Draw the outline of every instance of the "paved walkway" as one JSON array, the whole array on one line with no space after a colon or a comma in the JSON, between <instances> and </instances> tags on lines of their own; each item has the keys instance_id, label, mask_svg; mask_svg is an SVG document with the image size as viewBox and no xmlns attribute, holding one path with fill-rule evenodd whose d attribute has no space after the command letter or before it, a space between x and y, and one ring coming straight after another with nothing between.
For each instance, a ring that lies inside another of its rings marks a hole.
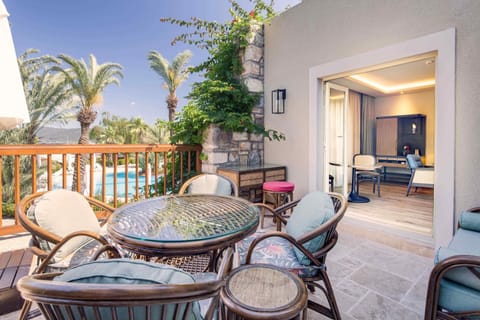
<instances>
[{"instance_id":1,"label":"paved walkway","mask_svg":"<svg viewBox=\"0 0 480 320\"><path fill-rule=\"evenodd\" d=\"M375 228L370 228L362 223L346 216L339 226L339 241L327 259L328 271L332 281L343 320L408 320L423 319L426 290L429 273L433 265L433 249L420 243L410 242ZM0 237L0 252L28 245L28 236L21 237ZM310 310L307 319L327 319ZM18 312L1 317L5 320L13 320L18 318ZM319 300L323 300L322 293L318 290L315 294Z\"/></svg>"}]
</instances>

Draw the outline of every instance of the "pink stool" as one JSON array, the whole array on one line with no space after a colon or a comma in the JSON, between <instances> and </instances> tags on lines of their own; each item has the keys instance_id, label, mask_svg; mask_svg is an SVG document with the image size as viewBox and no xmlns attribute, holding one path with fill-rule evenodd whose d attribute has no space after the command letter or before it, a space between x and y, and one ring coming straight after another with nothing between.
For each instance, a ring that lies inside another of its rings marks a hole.
<instances>
[{"instance_id":1,"label":"pink stool","mask_svg":"<svg viewBox=\"0 0 480 320\"><path fill-rule=\"evenodd\" d=\"M263 183L263 204L268 203L273 204L273 207L276 208L288 202L293 200L293 193L295 186L294 184L286 181L271 181ZM260 225L263 229L264 219L264 210L262 210Z\"/></svg>"}]
</instances>

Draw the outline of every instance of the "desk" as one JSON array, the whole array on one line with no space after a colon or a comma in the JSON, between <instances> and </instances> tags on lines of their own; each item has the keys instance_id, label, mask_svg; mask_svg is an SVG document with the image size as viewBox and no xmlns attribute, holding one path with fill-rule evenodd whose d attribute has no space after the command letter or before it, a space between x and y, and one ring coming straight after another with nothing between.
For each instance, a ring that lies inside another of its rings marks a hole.
<instances>
[{"instance_id":1,"label":"desk","mask_svg":"<svg viewBox=\"0 0 480 320\"><path fill-rule=\"evenodd\" d=\"M115 210L109 218L107 232L115 243L135 254L147 257L161 257L188 256L212 252L216 252L229 246L255 232L259 222L259 209L251 203L243 199L228 196L208 195L196 195L179 195L158 197L127 204ZM210 267L214 266L215 256Z\"/></svg>"},{"instance_id":2,"label":"desk","mask_svg":"<svg viewBox=\"0 0 480 320\"><path fill-rule=\"evenodd\" d=\"M366 203L370 201L367 197L359 195L358 190L356 190L356 181L357 177L356 172L357 170L364 171L368 171L377 170L382 168L382 165L377 164L373 166L357 165L351 165L352 169L352 178L351 191L348 197L348 201L350 202L357 203Z\"/></svg>"},{"instance_id":3,"label":"desk","mask_svg":"<svg viewBox=\"0 0 480 320\"><path fill-rule=\"evenodd\" d=\"M307 301L308 295L303 281L296 275L283 269L270 265L255 264L253 265L245 265L233 270L227 279L225 285L220 294L222 301L226 308L227 315L223 318L230 320L235 319L272 319L281 320L285 319L299 318L299 314L304 310L307 305Z\"/></svg>"}]
</instances>

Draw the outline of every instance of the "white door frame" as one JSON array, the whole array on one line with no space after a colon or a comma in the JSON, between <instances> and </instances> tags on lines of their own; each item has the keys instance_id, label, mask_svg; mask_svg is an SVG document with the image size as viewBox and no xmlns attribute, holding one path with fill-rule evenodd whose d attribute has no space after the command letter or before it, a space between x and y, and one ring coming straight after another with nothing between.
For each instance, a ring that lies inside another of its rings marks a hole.
<instances>
[{"instance_id":1,"label":"white door frame","mask_svg":"<svg viewBox=\"0 0 480 320\"><path fill-rule=\"evenodd\" d=\"M330 110L329 106L330 92L330 88L344 93L343 118L343 140L342 153L343 155L342 164L339 168L343 171L342 175L343 179L342 184L344 192L344 196L348 196L349 189L348 188L348 173L347 168L348 164L347 153L348 138L347 132L348 126L349 92L348 88L329 82L325 83L325 95L324 106L325 116L324 120L325 130L325 140L323 141L324 157L325 172L328 174L330 166L329 161L330 157L329 150L329 143L331 143L331 137L329 136ZM325 190L328 190L329 184L329 179L323 179Z\"/></svg>"},{"instance_id":2,"label":"white door frame","mask_svg":"<svg viewBox=\"0 0 480 320\"><path fill-rule=\"evenodd\" d=\"M455 156L455 29L451 28L443 31L413 39L350 57L315 66L309 69L309 137L309 182L308 186L310 191L324 188L325 174L329 174L325 170L322 142L325 141L325 128L324 123L325 113L323 91L324 81L329 79L342 77L346 75L380 65L429 53L436 53L436 75L435 98L436 105L435 120L435 177L434 200L433 229L433 238L436 248L447 245L453 235L455 218L454 205L454 191L455 178L454 174Z\"/></svg>"}]
</instances>

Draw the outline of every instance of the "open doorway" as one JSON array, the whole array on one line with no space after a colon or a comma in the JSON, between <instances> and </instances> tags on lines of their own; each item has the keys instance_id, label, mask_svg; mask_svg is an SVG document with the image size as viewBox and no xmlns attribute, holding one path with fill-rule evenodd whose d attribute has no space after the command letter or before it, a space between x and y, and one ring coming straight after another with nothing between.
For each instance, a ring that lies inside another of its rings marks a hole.
<instances>
[{"instance_id":1,"label":"open doorway","mask_svg":"<svg viewBox=\"0 0 480 320\"><path fill-rule=\"evenodd\" d=\"M381 192L372 187L380 188L371 182L358 183L358 195L370 202L351 202L347 215L355 219L394 229L398 232L411 233L413 237L428 243L432 243L433 233L433 188L415 188L408 198L406 192L411 175L411 171L407 164L406 154L418 155L424 165L434 168L435 106L435 54L421 56L406 63L401 61L396 66L394 61L386 67L380 66L376 69L358 74L354 73L325 82L327 125L327 156L329 168L329 188L346 195L353 190L351 170L352 161L354 154L373 155L378 166L377 172L381 181Z\"/></svg>"},{"instance_id":2,"label":"open doorway","mask_svg":"<svg viewBox=\"0 0 480 320\"><path fill-rule=\"evenodd\" d=\"M435 248L447 244L453 236L455 216L454 207L454 191L455 105L455 29L450 29L431 34L353 56L336 60L309 68L309 134L311 138L309 142L309 189L328 189L328 161L325 157L326 142L325 138L326 134L323 84L329 80L341 78L353 73L365 72L373 69L377 66L384 66L390 62L398 63L425 54L436 53L436 68L435 103L436 107L435 122L435 128L442 128L435 131L435 180L433 226L433 240Z\"/></svg>"}]
</instances>

